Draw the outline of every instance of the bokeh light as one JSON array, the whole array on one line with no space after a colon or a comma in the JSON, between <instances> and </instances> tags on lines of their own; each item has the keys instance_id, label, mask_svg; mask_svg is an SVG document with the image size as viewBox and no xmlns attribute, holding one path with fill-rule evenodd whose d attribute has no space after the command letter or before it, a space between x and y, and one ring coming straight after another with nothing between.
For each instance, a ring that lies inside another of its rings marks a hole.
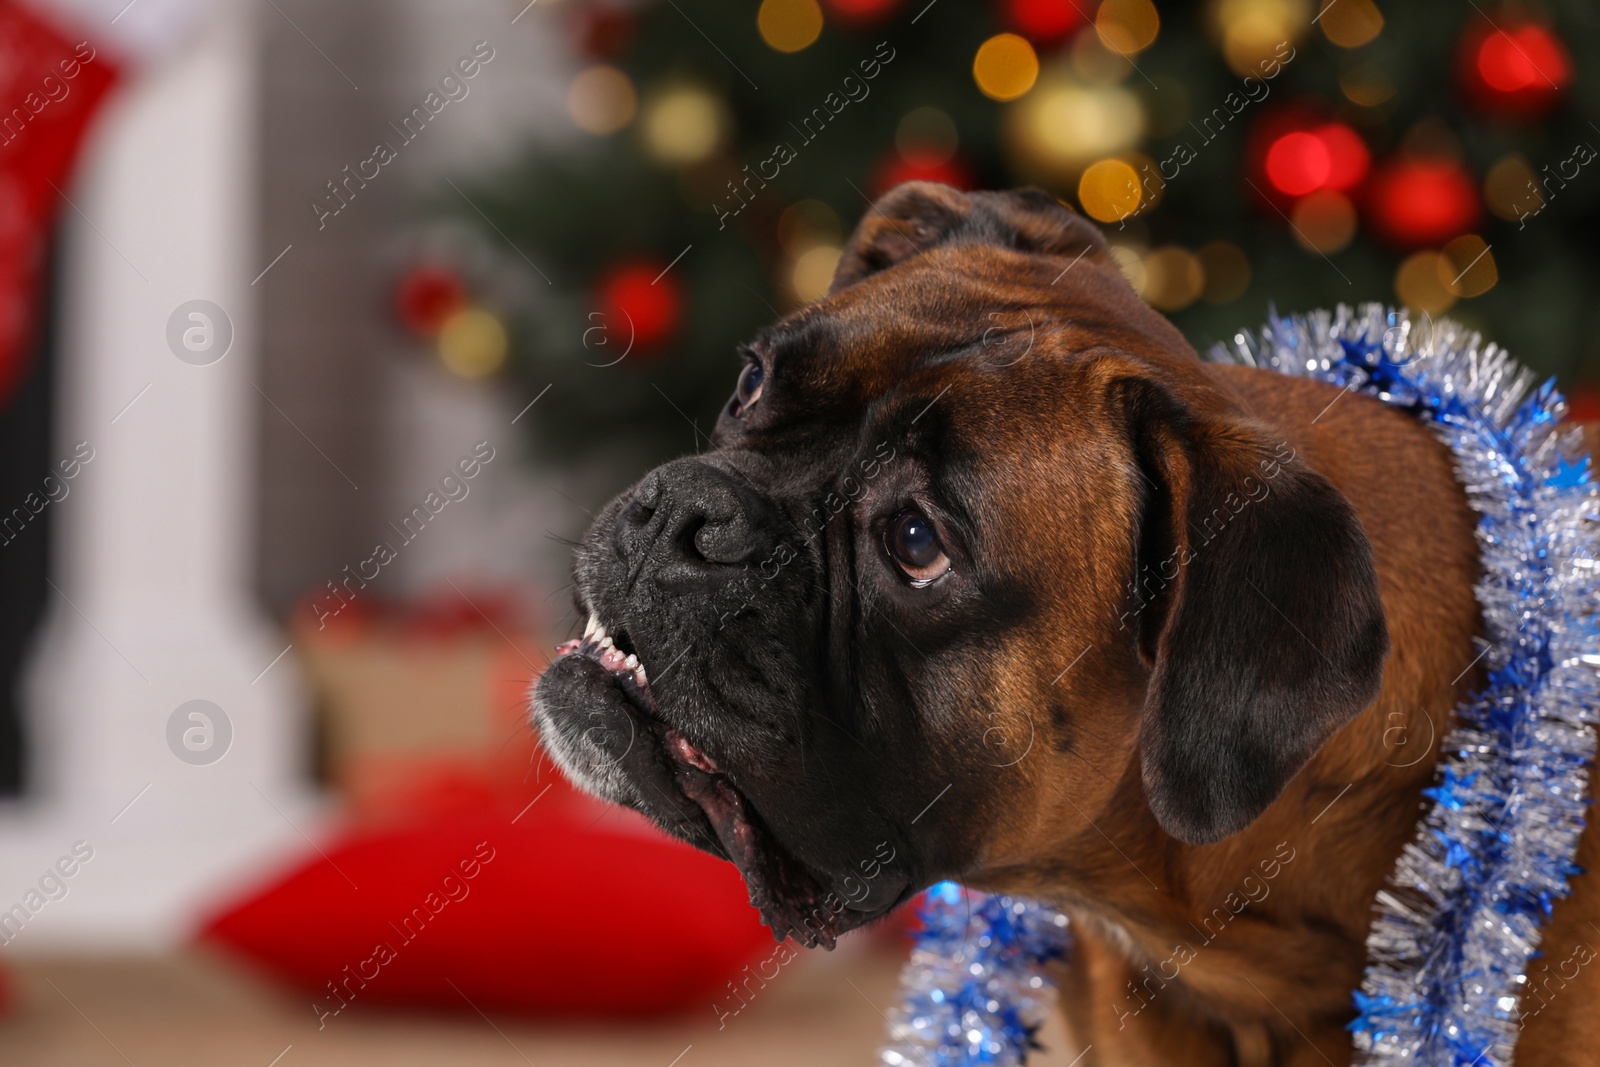
<instances>
[{"instance_id":1,"label":"bokeh light","mask_svg":"<svg viewBox=\"0 0 1600 1067\"><path fill-rule=\"evenodd\" d=\"M455 271L440 265L424 264L407 272L397 287L395 305L396 312L402 323L413 332L429 336L436 335L450 316L465 307L468 301L466 289Z\"/></svg>"},{"instance_id":2,"label":"bokeh light","mask_svg":"<svg viewBox=\"0 0 1600 1067\"><path fill-rule=\"evenodd\" d=\"M893 152L875 168L869 178L869 191L874 197L901 183L915 181L932 181L965 190L974 188L973 178L958 160L952 159L938 163L914 153L909 158Z\"/></svg>"},{"instance_id":3,"label":"bokeh light","mask_svg":"<svg viewBox=\"0 0 1600 1067\"><path fill-rule=\"evenodd\" d=\"M1509 17L1475 23L1460 39L1457 64L1458 76L1468 96L1482 109L1525 119L1542 115L1560 102L1573 77L1572 59L1553 27L1509 12Z\"/></svg>"},{"instance_id":4,"label":"bokeh light","mask_svg":"<svg viewBox=\"0 0 1600 1067\"><path fill-rule=\"evenodd\" d=\"M1476 234L1465 234L1444 245L1437 262L1441 280L1453 296L1468 298L1479 296L1491 289L1498 281L1498 270L1491 250L1483 238Z\"/></svg>"},{"instance_id":5,"label":"bokeh light","mask_svg":"<svg viewBox=\"0 0 1600 1067\"><path fill-rule=\"evenodd\" d=\"M1270 144L1264 162L1265 177L1275 190L1290 197L1300 197L1317 190L1345 191L1358 184L1366 175L1370 162L1370 156L1364 142L1354 130L1341 123L1328 123L1309 129L1293 130L1282 135Z\"/></svg>"},{"instance_id":6,"label":"bokeh light","mask_svg":"<svg viewBox=\"0 0 1600 1067\"><path fill-rule=\"evenodd\" d=\"M639 348L648 349L665 343L674 336L682 314L683 296L677 274L669 269L667 263L652 259L639 261L624 261L613 266L600 280L597 295L602 317L599 322L620 338L631 337Z\"/></svg>"},{"instance_id":7,"label":"bokeh light","mask_svg":"<svg viewBox=\"0 0 1600 1067\"><path fill-rule=\"evenodd\" d=\"M1527 25L1513 29L1497 31L1486 36L1479 48L1476 59L1477 71L1488 86L1501 92L1510 93L1546 85L1563 86L1570 76L1570 67L1567 56L1555 38L1541 27Z\"/></svg>"},{"instance_id":8,"label":"bokeh light","mask_svg":"<svg viewBox=\"0 0 1600 1067\"><path fill-rule=\"evenodd\" d=\"M1034 85L1039 73L1039 63L1032 45L1023 37L1010 33L1002 33L989 38L979 47L973 63L973 76L980 90L990 98L1000 101L1013 100L1028 92Z\"/></svg>"},{"instance_id":9,"label":"bokeh light","mask_svg":"<svg viewBox=\"0 0 1600 1067\"><path fill-rule=\"evenodd\" d=\"M665 90L646 102L641 121L646 150L657 161L673 165L687 165L701 162L712 154L724 140L731 122L726 107L718 96L700 87L683 85Z\"/></svg>"},{"instance_id":10,"label":"bokeh light","mask_svg":"<svg viewBox=\"0 0 1600 1067\"><path fill-rule=\"evenodd\" d=\"M1370 166L1370 154L1365 143L1356 131L1344 123L1327 123L1312 131L1323 143L1328 153L1330 167L1325 187L1333 190L1346 191L1354 187L1364 179Z\"/></svg>"},{"instance_id":11,"label":"bokeh light","mask_svg":"<svg viewBox=\"0 0 1600 1067\"><path fill-rule=\"evenodd\" d=\"M1159 310L1169 312L1180 310L1194 302L1204 290L1205 275L1202 264L1198 257L1186 249L1176 246L1165 246L1153 250L1144 260L1145 277L1141 294L1151 305Z\"/></svg>"},{"instance_id":12,"label":"bokeh light","mask_svg":"<svg viewBox=\"0 0 1600 1067\"><path fill-rule=\"evenodd\" d=\"M823 13L817 0L763 0L757 15L757 26L763 40L776 51L790 53L801 51L816 41L823 27Z\"/></svg>"},{"instance_id":13,"label":"bokeh light","mask_svg":"<svg viewBox=\"0 0 1600 1067\"><path fill-rule=\"evenodd\" d=\"M1302 196L1323 186L1327 181L1332 168L1331 160L1326 146L1321 139L1306 131L1293 131L1279 138L1269 148L1265 163L1267 176L1275 188L1289 196Z\"/></svg>"},{"instance_id":14,"label":"bokeh light","mask_svg":"<svg viewBox=\"0 0 1600 1067\"><path fill-rule=\"evenodd\" d=\"M1342 250L1350 244L1357 232L1357 215L1354 205L1344 194L1330 189L1322 189L1313 192L1296 202L1290 212L1293 234L1297 242L1309 250L1327 255Z\"/></svg>"},{"instance_id":15,"label":"bokeh light","mask_svg":"<svg viewBox=\"0 0 1600 1067\"><path fill-rule=\"evenodd\" d=\"M1139 213L1144 215L1159 206L1165 191L1165 183L1161 178L1157 161L1142 152L1129 150L1118 157L1136 172L1138 179L1140 196Z\"/></svg>"},{"instance_id":16,"label":"bokeh light","mask_svg":"<svg viewBox=\"0 0 1600 1067\"><path fill-rule=\"evenodd\" d=\"M1004 14L1007 22L1022 34L1040 45L1052 45L1066 38L1069 33L1083 24L1087 16L1080 0L1004 0Z\"/></svg>"},{"instance_id":17,"label":"bokeh light","mask_svg":"<svg viewBox=\"0 0 1600 1067\"><path fill-rule=\"evenodd\" d=\"M1442 313L1455 303L1455 297L1446 284L1445 267L1441 265L1441 256L1436 251L1419 251L1404 259L1397 270L1394 284L1396 296L1407 307L1432 314Z\"/></svg>"},{"instance_id":18,"label":"bokeh light","mask_svg":"<svg viewBox=\"0 0 1600 1067\"><path fill-rule=\"evenodd\" d=\"M841 255L841 248L829 245L818 245L805 252L796 259L790 275L791 286L796 300L801 303L809 303L825 296L831 283Z\"/></svg>"},{"instance_id":19,"label":"bokeh light","mask_svg":"<svg viewBox=\"0 0 1600 1067\"><path fill-rule=\"evenodd\" d=\"M891 13L899 5L899 0L826 0L827 9L841 20L856 26L865 26L879 21Z\"/></svg>"},{"instance_id":20,"label":"bokeh light","mask_svg":"<svg viewBox=\"0 0 1600 1067\"><path fill-rule=\"evenodd\" d=\"M439 357L448 370L461 377L471 379L483 378L495 372L504 364L508 346L508 338L505 328L493 313L478 307L467 307L456 312L445 320L438 338Z\"/></svg>"},{"instance_id":21,"label":"bokeh light","mask_svg":"<svg viewBox=\"0 0 1600 1067\"><path fill-rule=\"evenodd\" d=\"M1059 179L1071 179L1089 161L1126 151L1137 144L1145 129L1143 110L1138 97L1126 88L1108 85L1087 86L1055 71L1004 116L1007 146L1023 165Z\"/></svg>"},{"instance_id":22,"label":"bokeh light","mask_svg":"<svg viewBox=\"0 0 1600 1067\"><path fill-rule=\"evenodd\" d=\"M1496 161L1486 174L1483 185L1484 199L1490 210L1500 218L1515 221L1537 212L1544 204L1545 200L1532 167L1521 154L1511 153Z\"/></svg>"},{"instance_id":23,"label":"bokeh light","mask_svg":"<svg viewBox=\"0 0 1600 1067\"><path fill-rule=\"evenodd\" d=\"M633 119L637 105L637 98L632 82L620 69L606 65L596 65L579 72L570 83L566 100L569 115L580 129L595 135L610 134L626 126Z\"/></svg>"},{"instance_id":24,"label":"bokeh light","mask_svg":"<svg viewBox=\"0 0 1600 1067\"><path fill-rule=\"evenodd\" d=\"M1323 0L1316 21L1329 42L1342 48L1353 49L1368 44L1378 36L1384 25L1383 16L1372 0Z\"/></svg>"},{"instance_id":25,"label":"bokeh light","mask_svg":"<svg viewBox=\"0 0 1600 1067\"><path fill-rule=\"evenodd\" d=\"M1403 160L1392 163L1373 175L1365 201L1370 220L1381 234L1393 244L1416 246L1437 244L1460 234L1472 226L1479 214L1478 187L1470 172L1454 160L1434 159Z\"/></svg>"},{"instance_id":26,"label":"bokeh light","mask_svg":"<svg viewBox=\"0 0 1600 1067\"><path fill-rule=\"evenodd\" d=\"M1126 160L1112 158L1098 161L1086 169L1080 179L1078 187L1079 201L1085 213L1096 220L1107 223L1121 221L1139 210L1144 200L1139 173Z\"/></svg>"},{"instance_id":27,"label":"bokeh light","mask_svg":"<svg viewBox=\"0 0 1600 1067\"><path fill-rule=\"evenodd\" d=\"M1220 42L1226 62L1236 74L1262 76L1262 63L1283 60L1277 53L1284 44L1292 45L1302 39L1310 24L1311 14L1309 0L1212 0L1209 6L1209 21Z\"/></svg>"},{"instance_id":28,"label":"bokeh light","mask_svg":"<svg viewBox=\"0 0 1600 1067\"><path fill-rule=\"evenodd\" d=\"M1152 45L1159 34L1160 22L1159 15L1151 0L1102 0L1095 16L1095 27L1099 38L1106 48L1125 56L1134 54Z\"/></svg>"}]
</instances>

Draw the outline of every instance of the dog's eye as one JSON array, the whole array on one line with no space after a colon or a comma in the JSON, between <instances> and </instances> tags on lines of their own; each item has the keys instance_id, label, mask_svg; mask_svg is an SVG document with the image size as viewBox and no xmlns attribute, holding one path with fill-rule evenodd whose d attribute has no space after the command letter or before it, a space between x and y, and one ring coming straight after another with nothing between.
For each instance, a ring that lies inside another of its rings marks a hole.
<instances>
[{"instance_id":1,"label":"dog's eye","mask_svg":"<svg viewBox=\"0 0 1600 1067\"><path fill-rule=\"evenodd\" d=\"M766 370L758 360L751 359L745 366L740 375L736 386L734 415L741 417L757 403L763 391Z\"/></svg>"},{"instance_id":2,"label":"dog's eye","mask_svg":"<svg viewBox=\"0 0 1600 1067\"><path fill-rule=\"evenodd\" d=\"M949 572L950 562L930 520L920 510L908 509L895 516L885 531L885 547L889 556L914 587L923 588Z\"/></svg>"}]
</instances>

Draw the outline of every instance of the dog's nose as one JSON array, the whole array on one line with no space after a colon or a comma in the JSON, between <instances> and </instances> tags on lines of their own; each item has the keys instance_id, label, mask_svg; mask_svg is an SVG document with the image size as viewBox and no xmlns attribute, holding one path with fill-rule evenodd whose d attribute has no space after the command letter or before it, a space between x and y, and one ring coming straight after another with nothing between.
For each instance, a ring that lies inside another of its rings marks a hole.
<instances>
[{"instance_id":1,"label":"dog's nose","mask_svg":"<svg viewBox=\"0 0 1600 1067\"><path fill-rule=\"evenodd\" d=\"M719 588L760 552L765 539L763 518L768 509L759 496L726 473L700 461L688 458L671 462L648 474L618 518L615 537L618 553L631 566L653 563L653 581L669 593L705 592Z\"/></svg>"}]
</instances>

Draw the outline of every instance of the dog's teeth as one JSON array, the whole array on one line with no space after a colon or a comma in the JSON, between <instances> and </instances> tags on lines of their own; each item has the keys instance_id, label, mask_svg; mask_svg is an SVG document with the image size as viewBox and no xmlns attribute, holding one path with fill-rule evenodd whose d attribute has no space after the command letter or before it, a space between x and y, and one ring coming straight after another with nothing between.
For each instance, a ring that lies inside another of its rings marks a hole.
<instances>
[{"instance_id":1,"label":"dog's teeth","mask_svg":"<svg viewBox=\"0 0 1600 1067\"><path fill-rule=\"evenodd\" d=\"M590 613L584 634L586 640L592 637L596 632L600 630L600 623L596 614Z\"/></svg>"},{"instance_id":2,"label":"dog's teeth","mask_svg":"<svg viewBox=\"0 0 1600 1067\"><path fill-rule=\"evenodd\" d=\"M599 639L599 644L602 649L609 650L613 649L613 641L609 635L604 635Z\"/></svg>"},{"instance_id":3,"label":"dog's teeth","mask_svg":"<svg viewBox=\"0 0 1600 1067\"><path fill-rule=\"evenodd\" d=\"M648 684L646 675L643 666L634 668L634 678L637 684L643 687Z\"/></svg>"},{"instance_id":4,"label":"dog's teeth","mask_svg":"<svg viewBox=\"0 0 1600 1067\"><path fill-rule=\"evenodd\" d=\"M624 666L631 670L637 667L639 662L636 655L631 654L626 657L624 662Z\"/></svg>"}]
</instances>

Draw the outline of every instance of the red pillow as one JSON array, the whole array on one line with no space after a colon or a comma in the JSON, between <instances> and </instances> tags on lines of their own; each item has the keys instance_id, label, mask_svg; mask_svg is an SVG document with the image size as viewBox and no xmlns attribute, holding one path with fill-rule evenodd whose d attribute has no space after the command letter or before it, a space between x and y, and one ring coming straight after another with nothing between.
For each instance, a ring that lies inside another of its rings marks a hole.
<instances>
[{"instance_id":1,"label":"red pillow","mask_svg":"<svg viewBox=\"0 0 1600 1067\"><path fill-rule=\"evenodd\" d=\"M592 825L596 811L573 803L528 810L513 824L516 808L456 814L409 828L359 829L208 922L202 936L227 944L309 991L322 1026L337 1025L337 1015L370 1003L404 1003L559 1014L632 1015L711 1006L743 966L775 947L733 866L663 836L630 812L613 811Z\"/></svg>"}]
</instances>

